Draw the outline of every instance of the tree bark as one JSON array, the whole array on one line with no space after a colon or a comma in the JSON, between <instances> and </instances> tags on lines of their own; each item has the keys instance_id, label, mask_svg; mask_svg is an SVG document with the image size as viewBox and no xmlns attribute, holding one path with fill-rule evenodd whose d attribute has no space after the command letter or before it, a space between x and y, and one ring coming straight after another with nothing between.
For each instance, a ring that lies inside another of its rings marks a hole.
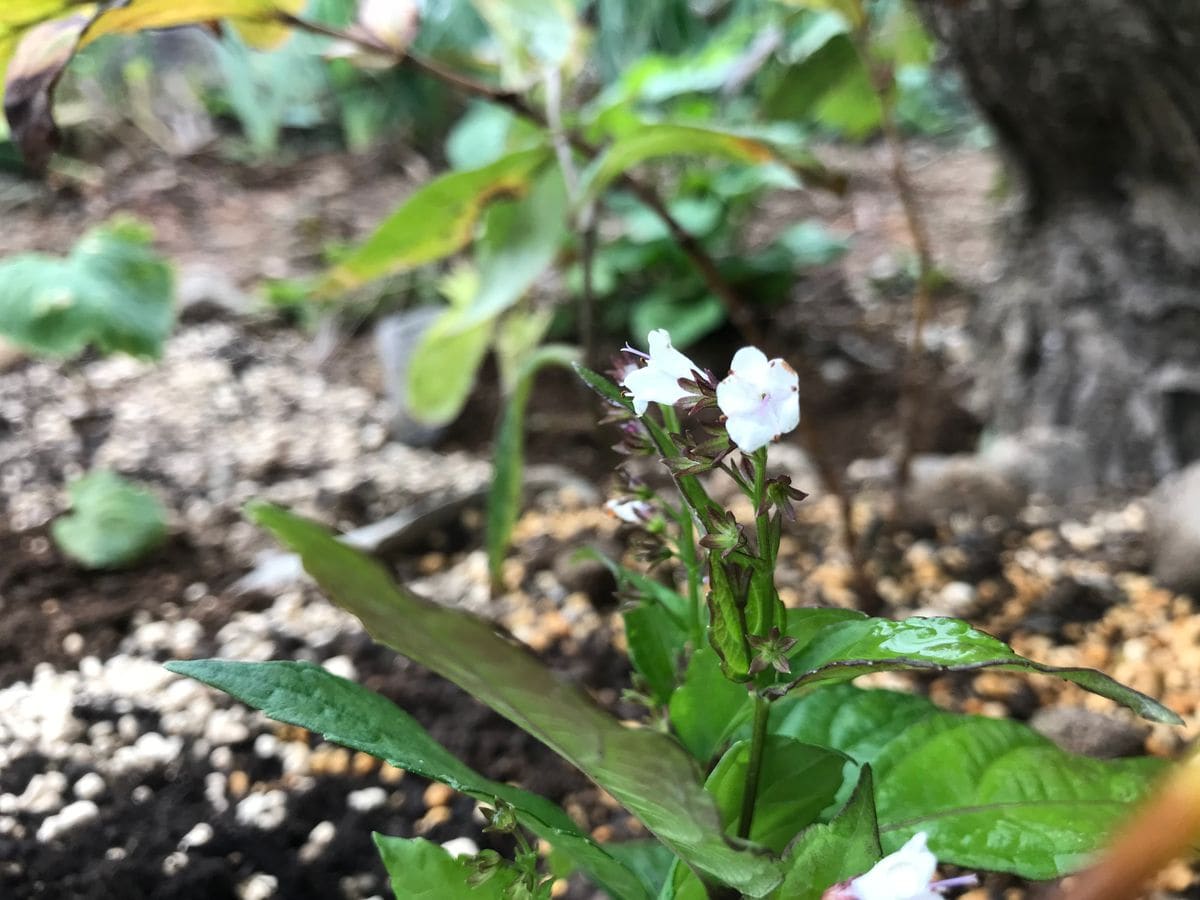
<instances>
[{"instance_id":1,"label":"tree bark","mask_svg":"<svg viewBox=\"0 0 1200 900\"><path fill-rule=\"evenodd\" d=\"M976 323L981 409L997 433L1011 433L1042 425L1079 430L1087 441L1099 476L1110 482L1162 475L1200 457L1200 3L1189 0L916 0L929 26L950 50L1009 161L1023 204L1007 231L1003 275L981 304Z\"/></svg>"}]
</instances>

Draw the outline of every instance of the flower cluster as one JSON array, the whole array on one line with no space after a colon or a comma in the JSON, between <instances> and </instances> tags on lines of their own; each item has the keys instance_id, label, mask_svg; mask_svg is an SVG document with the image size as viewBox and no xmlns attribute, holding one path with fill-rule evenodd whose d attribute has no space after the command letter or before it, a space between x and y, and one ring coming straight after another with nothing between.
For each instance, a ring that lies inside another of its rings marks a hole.
<instances>
[{"instance_id":1,"label":"flower cluster","mask_svg":"<svg viewBox=\"0 0 1200 900\"><path fill-rule=\"evenodd\" d=\"M744 453L753 453L780 436L796 428L800 420L798 375L783 359L768 359L762 351L754 347L744 347L735 354L728 375L716 385L715 403L724 417L729 439ZM649 354L632 351L644 360L645 364L626 373L621 384L630 394L636 415L643 416L651 402L672 405L693 395L699 401L705 399L697 393L704 376L700 367L673 347L667 330L659 329L648 334Z\"/></svg>"}]
</instances>

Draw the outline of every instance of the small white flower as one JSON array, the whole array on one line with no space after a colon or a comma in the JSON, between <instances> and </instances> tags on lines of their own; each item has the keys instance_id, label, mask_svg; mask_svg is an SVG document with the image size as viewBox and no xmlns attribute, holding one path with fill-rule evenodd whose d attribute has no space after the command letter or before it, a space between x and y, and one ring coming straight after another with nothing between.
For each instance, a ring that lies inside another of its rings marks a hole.
<instances>
[{"instance_id":1,"label":"small white flower","mask_svg":"<svg viewBox=\"0 0 1200 900\"><path fill-rule=\"evenodd\" d=\"M783 359L769 359L756 347L744 347L735 354L731 364L730 374L717 385L717 405L726 417L726 428L733 443L744 453L754 452L781 435L797 428L800 418L797 374Z\"/></svg>"},{"instance_id":2,"label":"small white flower","mask_svg":"<svg viewBox=\"0 0 1200 900\"><path fill-rule=\"evenodd\" d=\"M679 379L693 379L693 370L700 370L695 363L672 346L669 334L664 328L649 332L647 339L650 353L645 356L645 365L627 374L622 383L632 396L635 413L640 416L645 413L650 402L672 405L690 394L679 385Z\"/></svg>"},{"instance_id":3,"label":"small white flower","mask_svg":"<svg viewBox=\"0 0 1200 900\"><path fill-rule=\"evenodd\" d=\"M941 895L930 889L937 866L937 859L927 847L927 836L925 832L919 832L897 851L882 859L868 872L851 880L846 893L855 900L941 900Z\"/></svg>"},{"instance_id":4,"label":"small white flower","mask_svg":"<svg viewBox=\"0 0 1200 900\"><path fill-rule=\"evenodd\" d=\"M605 503L605 509L612 515L624 522L631 524L642 524L648 521L653 515L653 508L651 504L643 500L633 499L622 501L611 499Z\"/></svg>"}]
</instances>

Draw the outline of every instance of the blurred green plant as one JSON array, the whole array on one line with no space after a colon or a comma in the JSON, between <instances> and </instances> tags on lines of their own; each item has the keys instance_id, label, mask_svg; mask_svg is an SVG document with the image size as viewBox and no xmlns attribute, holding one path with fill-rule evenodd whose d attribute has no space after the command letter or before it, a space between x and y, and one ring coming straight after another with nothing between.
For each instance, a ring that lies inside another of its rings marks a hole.
<instances>
[{"instance_id":1,"label":"blurred green plant","mask_svg":"<svg viewBox=\"0 0 1200 900\"><path fill-rule=\"evenodd\" d=\"M166 512L161 502L150 492L109 471L94 470L69 484L70 512L54 521L51 530L55 542L66 555L89 569L110 569L131 565L143 559L166 539Z\"/></svg>"},{"instance_id":2,"label":"blurred green plant","mask_svg":"<svg viewBox=\"0 0 1200 900\"><path fill-rule=\"evenodd\" d=\"M0 261L0 334L34 353L66 358L76 357L90 346L103 353L122 352L145 358L157 358L173 324L173 278L170 266L151 248L152 229L131 219L118 219L85 234L68 257L56 257L35 253L22 254Z\"/></svg>"}]
</instances>

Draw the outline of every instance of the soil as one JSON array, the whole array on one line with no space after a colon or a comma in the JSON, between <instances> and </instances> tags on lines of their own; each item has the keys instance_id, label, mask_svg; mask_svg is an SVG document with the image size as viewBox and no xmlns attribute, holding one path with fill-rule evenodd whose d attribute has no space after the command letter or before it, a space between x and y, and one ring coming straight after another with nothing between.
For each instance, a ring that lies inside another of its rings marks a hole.
<instances>
[{"instance_id":1,"label":"soil","mask_svg":"<svg viewBox=\"0 0 1200 900\"><path fill-rule=\"evenodd\" d=\"M238 514L248 498L269 498L344 529L362 526L426 500L461 497L485 484L495 397L485 385L437 450L405 449L386 440L388 415L367 337L341 333L332 355L270 315L219 316L182 325L158 365L90 359L71 369L20 359L0 373L0 512L0 691L74 676L69 714L83 729L67 750L14 740L0 749L0 794L23 795L39 773L61 772L76 791L87 772L105 775L95 818L44 841L36 838L47 812L0 812L0 896L18 898L368 898L389 893L368 832L474 842L509 853L505 838L485 833L472 802L301 731L249 715L221 738L201 724L181 729L156 696L103 689L105 665L188 656L309 659L346 672L407 710L456 755L488 776L545 793L601 839L639 836L639 827L558 757L452 686L373 643L306 585L242 594L231 587L271 545ZM1194 645L1200 626L1190 600L1159 589L1146 575L1144 512L1123 499L1068 510L1030 505L1008 520L963 520L883 533L873 545L867 568L893 614L939 610L966 586L975 601L968 617L1029 655L1054 664L1101 667L1191 717L1200 704ZM323 155L261 177L210 159L168 160L125 149L97 183L22 188L0 241L0 253L37 248L61 253L86 227L121 209L154 221L164 252L186 264L216 266L239 287L313 271L321 239L359 237L409 189L418 164ZM840 266L807 276L777 334L816 361L824 385L805 385L805 415L820 421L836 463L882 455L892 444L908 293L885 288L908 251L880 148L828 151L852 176L847 197L774 197L759 223L765 231L813 215L855 233L854 250ZM574 549L597 544L620 555L633 535L599 510L599 499L567 487L533 496L518 527L501 597L489 597L477 509L469 506L452 522L387 560L418 591L490 617L624 719L639 715L618 693L629 674L608 575L569 560ZM971 448L979 427L959 402L969 355L960 341L973 287L986 277L994 159L982 152L921 146L912 153L934 243L957 285L939 301L933 353L941 372L917 447L947 452ZM172 539L150 559L126 571L90 574L64 558L49 538L48 521L62 509L64 480L91 465L107 465L153 486L172 511ZM602 490L609 486L614 435L595 429L596 403L568 377L549 376L536 392L528 421L531 462L567 465ZM838 547L836 501L797 476L813 493L781 548L780 581L789 604L852 605L854 573ZM878 680L926 693L948 708L1028 719L1047 707L1112 708L1067 685L986 675ZM103 746L162 734L181 738L170 758L117 774L105 769ZM286 816L269 826L249 821L244 802L277 791L286 799ZM1172 753L1194 730L1156 728L1134 740L1155 753ZM1199 896L1190 868L1168 872L1161 896ZM726 360L739 341L726 331L694 350L698 359ZM854 501L860 522L876 521L887 499L867 492ZM578 877L555 886L555 897L588 898L594 892ZM975 896L1012 896L1013 880L993 877ZM358 791L383 788L378 804L352 800ZM238 712L228 700L200 692L219 711ZM212 828L205 842L184 841L200 823Z\"/></svg>"}]
</instances>

